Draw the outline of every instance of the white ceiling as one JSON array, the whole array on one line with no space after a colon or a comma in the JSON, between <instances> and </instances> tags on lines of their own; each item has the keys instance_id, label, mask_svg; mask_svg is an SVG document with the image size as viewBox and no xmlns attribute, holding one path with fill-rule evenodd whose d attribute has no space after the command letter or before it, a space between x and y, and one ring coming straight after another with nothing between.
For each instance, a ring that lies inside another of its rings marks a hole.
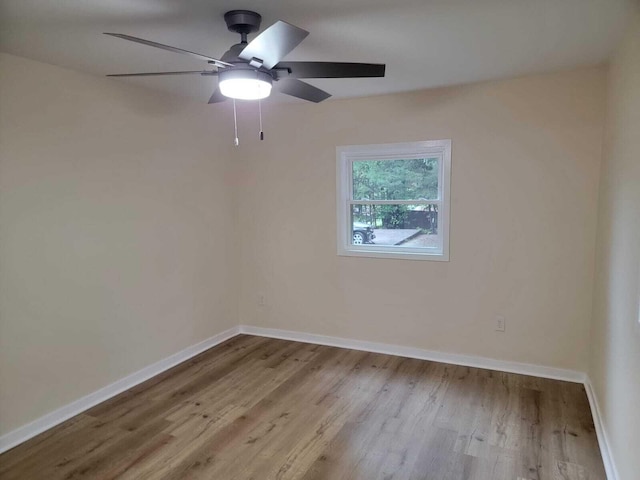
<instances>
[{"instance_id":1,"label":"white ceiling","mask_svg":"<svg viewBox=\"0 0 640 480\"><path fill-rule=\"evenodd\" d=\"M230 9L251 9L263 14L263 29L280 18L310 31L311 35L286 59L387 63L387 76L382 79L330 79L309 81L340 98L406 91L506 77L600 63L607 59L619 37L632 0L287 0L281 1L233 0L0 0L0 51L95 74L197 69L205 65L188 57L102 35L106 31L133 35L219 58L240 37L226 29L222 14ZM182 76L121 80L205 101L213 89L215 78Z\"/></svg>"}]
</instances>

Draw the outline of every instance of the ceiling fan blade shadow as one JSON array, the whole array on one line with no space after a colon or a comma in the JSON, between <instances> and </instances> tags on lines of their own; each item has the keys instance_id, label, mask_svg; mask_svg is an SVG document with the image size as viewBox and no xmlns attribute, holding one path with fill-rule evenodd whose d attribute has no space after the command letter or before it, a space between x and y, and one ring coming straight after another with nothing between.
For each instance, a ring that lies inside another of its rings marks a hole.
<instances>
[{"instance_id":1,"label":"ceiling fan blade shadow","mask_svg":"<svg viewBox=\"0 0 640 480\"><path fill-rule=\"evenodd\" d=\"M211 104L220 103L227 100L228 98L221 93L219 88L216 88L216 89L211 96L207 104Z\"/></svg>"},{"instance_id":2,"label":"ceiling fan blade shadow","mask_svg":"<svg viewBox=\"0 0 640 480\"><path fill-rule=\"evenodd\" d=\"M206 61L220 67L227 67L232 65L228 63L212 57L193 52L175 47L170 46L151 41L144 39L123 34L105 32L104 34L107 35L138 43L149 46L177 53L183 54Z\"/></svg>"},{"instance_id":3,"label":"ceiling fan blade shadow","mask_svg":"<svg viewBox=\"0 0 640 480\"><path fill-rule=\"evenodd\" d=\"M163 72L153 72L137 73L115 74L109 74L105 76L110 77L135 77L158 76L184 75L194 75L196 74L204 76L213 76L218 75L218 72L212 71L205 71L200 70L196 71L185 71Z\"/></svg>"},{"instance_id":4,"label":"ceiling fan blade shadow","mask_svg":"<svg viewBox=\"0 0 640 480\"><path fill-rule=\"evenodd\" d=\"M332 96L331 94L307 83L296 79L286 78L275 82L275 87L279 92L305 100L318 103Z\"/></svg>"},{"instance_id":5,"label":"ceiling fan blade shadow","mask_svg":"<svg viewBox=\"0 0 640 480\"><path fill-rule=\"evenodd\" d=\"M308 36L309 32L293 25L279 20L261 33L248 44L238 56L242 59L251 62L252 59L259 59L265 68L270 69L280 61Z\"/></svg>"},{"instance_id":6,"label":"ceiling fan blade shadow","mask_svg":"<svg viewBox=\"0 0 640 480\"><path fill-rule=\"evenodd\" d=\"M285 69L290 72L288 78L352 78L375 77L384 77L386 65L382 64L354 63L339 62L280 62L275 65L274 69Z\"/></svg>"}]
</instances>

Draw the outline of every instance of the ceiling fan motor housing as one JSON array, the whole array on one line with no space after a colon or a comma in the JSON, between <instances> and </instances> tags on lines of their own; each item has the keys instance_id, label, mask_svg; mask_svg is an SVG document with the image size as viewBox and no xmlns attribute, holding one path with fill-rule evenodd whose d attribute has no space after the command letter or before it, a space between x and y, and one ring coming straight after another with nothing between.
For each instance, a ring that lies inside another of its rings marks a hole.
<instances>
[{"instance_id":1,"label":"ceiling fan motor housing","mask_svg":"<svg viewBox=\"0 0 640 480\"><path fill-rule=\"evenodd\" d=\"M234 64L240 63L241 64L246 64L247 62L239 58L239 56L242 51L248 45L245 43L238 43L233 45L225 52L221 58L223 61L228 62Z\"/></svg>"}]
</instances>

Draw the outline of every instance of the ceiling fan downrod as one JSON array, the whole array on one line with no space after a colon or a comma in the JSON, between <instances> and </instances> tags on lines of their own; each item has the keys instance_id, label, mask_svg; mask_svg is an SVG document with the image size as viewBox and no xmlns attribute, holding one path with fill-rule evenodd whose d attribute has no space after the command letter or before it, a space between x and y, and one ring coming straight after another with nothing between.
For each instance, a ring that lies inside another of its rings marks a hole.
<instances>
[{"instance_id":1,"label":"ceiling fan downrod","mask_svg":"<svg viewBox=\"0 0 640 480\"><path fill-rule=\"evenodd\" d=\"M224 19L227 26L228 30L237 33L241 34L241 44L247 44L247 38L248 34L258 31L260 27L262 18L261 15L255 12L246 10L232 10L224 14Z\"/></svg>"}]
</instances>

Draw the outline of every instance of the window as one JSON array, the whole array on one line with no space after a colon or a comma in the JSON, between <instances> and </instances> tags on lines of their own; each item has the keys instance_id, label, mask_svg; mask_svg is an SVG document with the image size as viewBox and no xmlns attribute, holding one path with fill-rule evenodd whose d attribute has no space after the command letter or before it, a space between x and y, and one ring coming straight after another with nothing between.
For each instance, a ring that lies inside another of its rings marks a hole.
<instances>
[{"instance_id":1,"label":"window","mask_svg":"<svg viewBox=\"0 0 640 480\"><path fill-rule=\"evenodd\" d=\"M346 146L337 148L337 185L338 255L447 261L449 257L449 196L451 149L451 140L376 145Z\"/></svg>"}]
</instances>

